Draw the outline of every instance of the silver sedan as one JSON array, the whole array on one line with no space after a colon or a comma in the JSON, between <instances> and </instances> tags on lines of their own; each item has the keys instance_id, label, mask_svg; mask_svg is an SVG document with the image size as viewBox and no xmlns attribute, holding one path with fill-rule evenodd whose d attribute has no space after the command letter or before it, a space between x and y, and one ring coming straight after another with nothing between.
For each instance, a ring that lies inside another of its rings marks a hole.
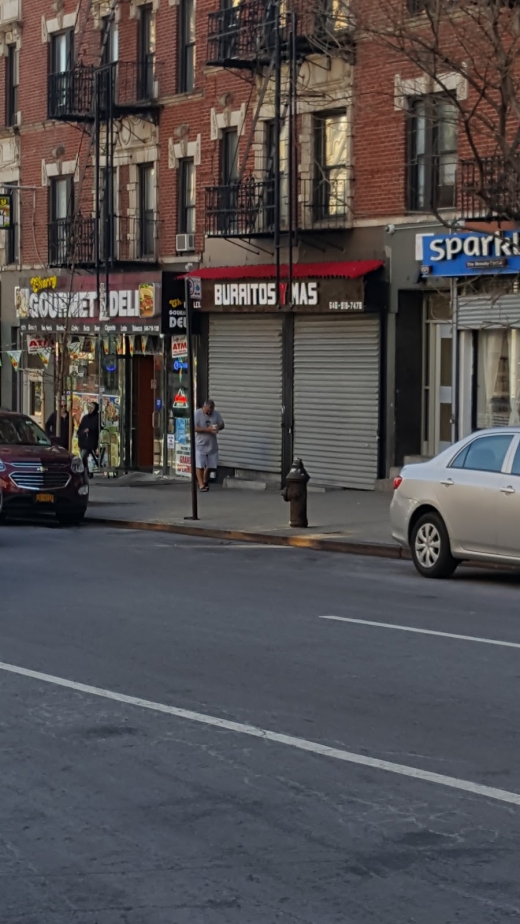
<instances>
[{"instance_id":1,"label":"silver sedan","mask_svg":"<svg viewBox=\"0 0 520 924\"><path fill-rule=\"evenodd\" d=\"M415 566L423 576L435 578L449 577L461 561L482 560L499 563L520 564L520 426L479 431L455 444L428 462L405 466L394 482L394 493L390 510L393 536L402 545L410 548Z\"/></svg>"}]
</instances>

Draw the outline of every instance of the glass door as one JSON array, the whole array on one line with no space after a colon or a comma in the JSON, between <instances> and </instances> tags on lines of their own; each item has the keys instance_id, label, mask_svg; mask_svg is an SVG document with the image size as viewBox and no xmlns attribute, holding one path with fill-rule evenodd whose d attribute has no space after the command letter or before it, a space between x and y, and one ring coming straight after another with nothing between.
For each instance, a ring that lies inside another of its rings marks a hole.
<instances>
[{"instance_id":1,"label":"glass door","mask_svg":"<svg viewBox=\"0 0 520 924\"><path fill-rule=\"evenodd\" d=\"M37 424L43 428L45 423L44 402L43 372L34 370L26 373L24 393L24 412L34 420Z\"/></svg>"},{"instance_id":2,"label":"glass door","mask_svg":"<svg viewBox=\"0 0 520 924\"><path fill-rule=\"evenodd\" d=\"M451 431L452 407L452 371L453 351L452 328L451 324L432 323L428 325L429 338L428 355L427 411L426 454L433 457L452 443Z\"/></svg>"}]
</instances>

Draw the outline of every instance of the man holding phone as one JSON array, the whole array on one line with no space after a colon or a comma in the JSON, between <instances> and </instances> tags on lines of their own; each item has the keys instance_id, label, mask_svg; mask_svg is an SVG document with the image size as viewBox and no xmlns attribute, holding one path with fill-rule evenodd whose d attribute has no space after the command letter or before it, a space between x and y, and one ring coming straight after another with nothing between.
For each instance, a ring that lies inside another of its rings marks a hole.
<instances>
[{"instance_id":1,"label":"man holding phone","mask_svg":"<svg viewBox=\"0 0 520 924\"><path fill-rule=\"evenodd\" d=\"M218 465L218 441L217 436L218 432L224 429L224 422L222 417L215 407L215 402L208 398L200 409L196 410L194 417L196 440L196 474L200 491L205 492L209 491L209 477L211 470L216 470Z\"/></svg>"}]
</instances>

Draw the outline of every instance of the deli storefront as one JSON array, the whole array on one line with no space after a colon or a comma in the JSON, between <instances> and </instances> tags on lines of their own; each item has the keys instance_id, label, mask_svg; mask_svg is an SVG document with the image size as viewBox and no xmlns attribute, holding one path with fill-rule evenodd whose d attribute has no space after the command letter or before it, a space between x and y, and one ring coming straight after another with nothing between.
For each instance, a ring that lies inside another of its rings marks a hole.
<instances>
[{"instance_id":1,"label":"deli storefront","mask_svg":"<svg viewBox=\"0 0 520 924\"><path fill-rule=\"evenodd\" d=\"M161 273L151 274L115 274L109 277L108 299L103 284L97 299L93 276L61 276L32 277L15 289L14 298L20 333L20 344L27 358L22 362L23 394L33 396L36 388L39 394L36 408L32 397L25 409L43 423L53 409L59 354L64 348L67 352L65 391L72 410L75 431L90 401L98 401L101 411L100 464L104 471L131 470L155 471L163 469L167 423L166 408L165 339L161 331Z\"/></svg>"},{"instance_id":2,"label":"deli storefront","mask_svg":"<svg viewBox=\"0 0 520 924\"><path fill-rule=\"evenodd\" d=\"M287 281L287 267L282 267L282 280L278 297L274 266L226 267L201 269L191 275L195 324L202 334L199 367L203 353L206 365L205 384L227 424L219 439L221 468L236 476L281 480L294 456L301 456L314 484L366 489L372 489L379 474L380 401L382 318L386 290L379 277L380 260L294 265L291 291Z\"/></svg>"}]
</instances>

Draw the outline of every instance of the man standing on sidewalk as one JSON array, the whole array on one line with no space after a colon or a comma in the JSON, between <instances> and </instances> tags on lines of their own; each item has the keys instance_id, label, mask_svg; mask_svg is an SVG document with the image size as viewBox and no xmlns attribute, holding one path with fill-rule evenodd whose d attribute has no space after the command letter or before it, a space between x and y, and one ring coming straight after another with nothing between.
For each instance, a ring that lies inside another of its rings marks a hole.
<instances>
[{"instance_id":1,"label":"man standing on sidewalk","mask_svg":"<svg viewBox=\"0 0 520 924\"><path fill-rule=\"evenodd\" d=\"M199 489L203 492L209 491L209 475L211 470L216 470L218 465L218 443L217 436L218 432L224 429L224 422L222 417L215 407L214 401L207 399L202 407L195 412L194 418L196 438L196 472Z\"/></svg>"}]
</instances>

